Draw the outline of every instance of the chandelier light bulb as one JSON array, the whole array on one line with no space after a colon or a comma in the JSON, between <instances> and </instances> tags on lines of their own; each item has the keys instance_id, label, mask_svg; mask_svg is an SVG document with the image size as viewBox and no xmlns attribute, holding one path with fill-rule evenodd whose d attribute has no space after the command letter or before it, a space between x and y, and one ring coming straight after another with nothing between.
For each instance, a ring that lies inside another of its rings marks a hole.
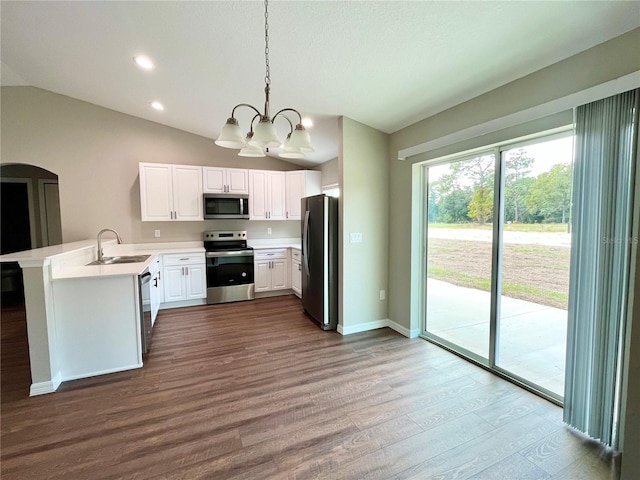
<instances>
[{"instance_id":1,"label":"chandelier light bulb","mask_svg":"<svg viewBox=\"0 0 640 480\"><path fill-rule=\"evenodd\" d=\"M236 119L232 117L229 117L218 138L215 142L216 145L226 148L242 149L245 145L244 136L240 128Z\"/></svg>"},{"instance_id":2,"label":"chandelier light bulb","mask_svg":"<svg viewBox=\"0 0 640 480\"><path fill-rule=\"evenodd\" d=\"M240 151L237 155L244 157L265 157L265 153L263 149L257 146L250 143L253 136L254 135L252 131L247 133L246 140L246 145Z\"/></svg>"}]
</instances>

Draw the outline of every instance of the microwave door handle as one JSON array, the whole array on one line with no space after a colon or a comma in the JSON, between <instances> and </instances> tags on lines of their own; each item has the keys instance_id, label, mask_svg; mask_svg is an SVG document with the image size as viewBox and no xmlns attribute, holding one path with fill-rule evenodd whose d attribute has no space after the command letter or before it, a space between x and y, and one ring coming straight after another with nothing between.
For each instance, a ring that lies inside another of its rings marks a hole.
<instances>
[{"instance_id":1,"label":"microwave door handle","mask_svg":"<svg viewBox=\"0 0 640 480\"><path fill-rule=\"evenodd\" d=\"M239 212L241 216L244 212L243 211L243 199L241 198L239 198Z\"/></svg>"}]
</instances>

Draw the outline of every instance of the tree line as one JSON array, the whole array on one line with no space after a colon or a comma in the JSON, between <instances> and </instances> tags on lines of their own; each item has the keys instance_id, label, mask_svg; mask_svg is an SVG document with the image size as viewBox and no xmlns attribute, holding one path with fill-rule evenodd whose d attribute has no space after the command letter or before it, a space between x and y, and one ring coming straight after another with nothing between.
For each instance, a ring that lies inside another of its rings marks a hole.
<instances>
[{"instance_id":1,"label":"tree line","mask_svg":"<svg viewBox=\"0 0 640 480\"><path fill-rule=\"evenodd\" d=\"M530 175L534 159L527 156L524 148L510 153L505 162L505 221L511 223L569 223L571 196L572 168L570 164L557 164L548 171L535 177ZM493 155L487 155L451 164L449 172L430 184L428 217L430 223L463 223L476 222L481 225L492 221L495 163Z\"/></svg>"}]
</instances>

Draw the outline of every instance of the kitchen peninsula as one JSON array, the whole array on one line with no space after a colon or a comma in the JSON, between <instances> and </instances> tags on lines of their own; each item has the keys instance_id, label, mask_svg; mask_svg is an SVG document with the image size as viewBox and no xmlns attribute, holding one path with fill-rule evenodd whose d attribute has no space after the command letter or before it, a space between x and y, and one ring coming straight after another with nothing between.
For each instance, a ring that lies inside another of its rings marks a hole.
<instances>
[{"instance_id":1,"label":"kitchen peninsula","mask_svg":"<svg viewBox=\"0 0 640 480\"><path fill-rule=\"evenodd\" d=\"M86 240L0 256L0 262L19 262L23 272L32 381L30 396L54 392L63 381L142 367L142 351L140 321L141 307L138 276L154 262L161 253L204 253L201 241L163 244L116 245L112 239L103 243L106 255L150 255L144 262L109 265L86 265L97 259L96 240Z\"/></svg>"}]
</instances>

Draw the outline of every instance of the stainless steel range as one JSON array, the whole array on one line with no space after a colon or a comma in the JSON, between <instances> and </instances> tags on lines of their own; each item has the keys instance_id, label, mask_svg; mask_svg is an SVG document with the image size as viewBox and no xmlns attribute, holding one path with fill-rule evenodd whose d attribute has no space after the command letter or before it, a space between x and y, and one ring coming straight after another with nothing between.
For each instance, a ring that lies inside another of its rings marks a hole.
<instances>
[{"instance_id":1,"label":"stainless steel range","mask_svg":"<svg viewBox=\"0 0 640 480\"><path fill-rule=\"evenodd\" d=\"M247 231L210 231L204 233L204 246L206 251L207 303L213 304L249 300L254 299L254 253L252 248L247 246Z\"/></svg>"}]
</instances>

